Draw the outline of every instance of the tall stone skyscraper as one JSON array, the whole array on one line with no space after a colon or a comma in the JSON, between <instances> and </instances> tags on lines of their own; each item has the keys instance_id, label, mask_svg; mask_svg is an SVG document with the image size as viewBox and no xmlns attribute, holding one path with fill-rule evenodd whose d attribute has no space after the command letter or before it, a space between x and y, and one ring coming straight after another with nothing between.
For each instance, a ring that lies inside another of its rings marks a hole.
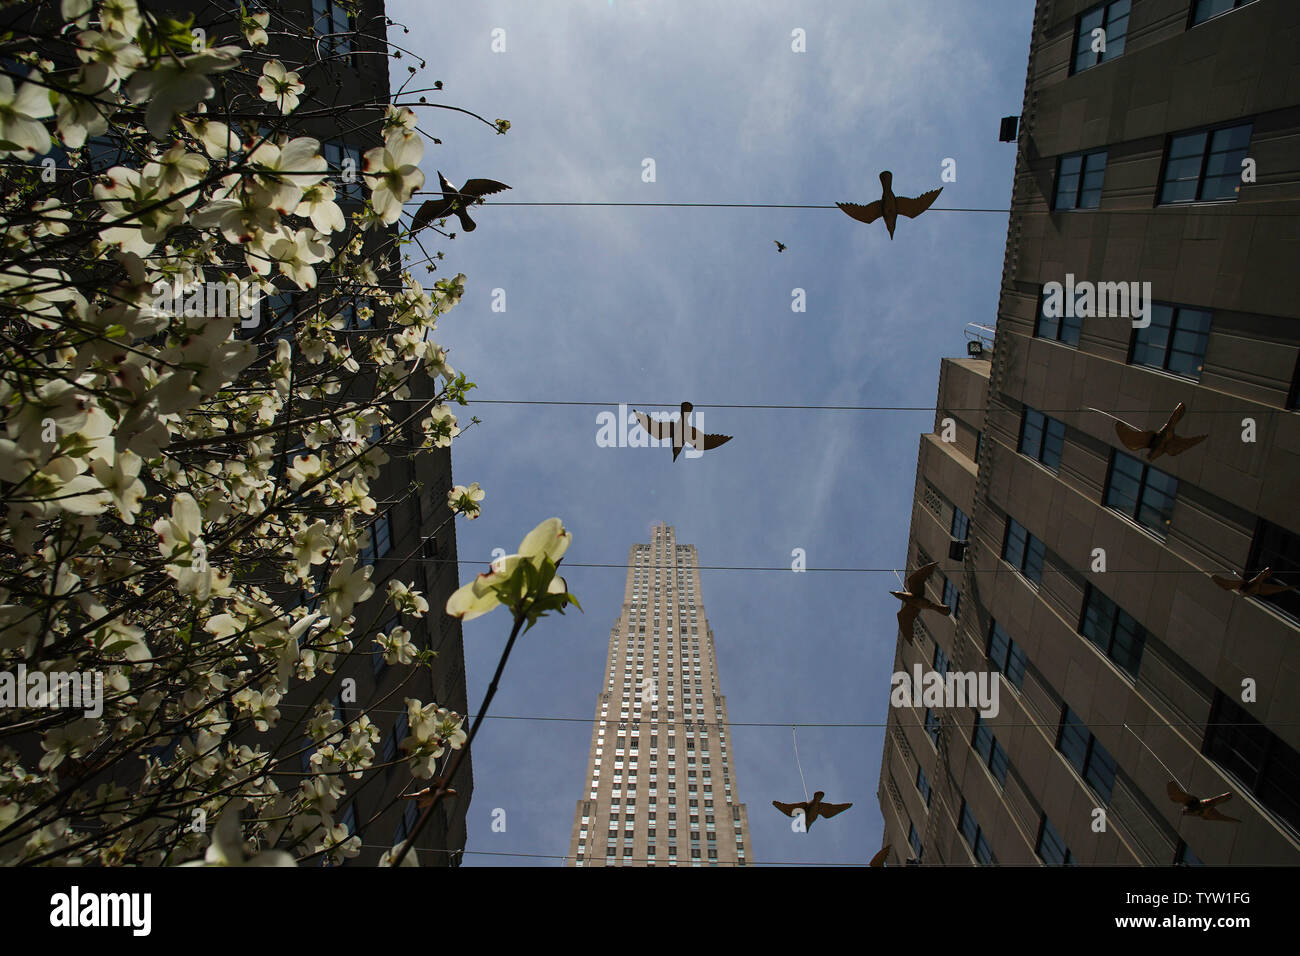
<instances>
[{"instance_id":1,"label":"tall stone skyscraper","mask_svg":"<svg viewBox=\"0 0 1300 956\"><path fill-rule=\"evenodd\" d=\"M720 692L713 637L704 614L699 587L698 558L694 545L677 545L672 526L655 525L651 543L634 545L630 551L622 613L611 631L606 682L599 696L583 799L577 802L568 864L573 865L744 865L751 860L746 807L739 802L729 752L725 702Z\"/></svg>"}]
</instances>

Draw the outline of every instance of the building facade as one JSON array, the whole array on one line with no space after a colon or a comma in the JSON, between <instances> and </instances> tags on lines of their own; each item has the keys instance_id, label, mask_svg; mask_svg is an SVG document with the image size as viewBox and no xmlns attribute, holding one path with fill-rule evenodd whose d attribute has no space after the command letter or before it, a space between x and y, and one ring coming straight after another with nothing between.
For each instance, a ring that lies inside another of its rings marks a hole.
<instances>
[{"instance_id":1,"label":"building facade","mask_svg":"<svg viewBox=\"0 0 1300 956\"><path fill-rule=\"evenodd\" d=\"M599 695L584 793L576 807L568 866L743 865L752 860L746 807L740 801L731 757L725 700L720 691L713 633L705 616L700 588L698 555L694 546L677 544L672 526L655 525L650 543L634 545L630 550L622 613L611 631L604 687Z\"/></svg>"},{"instance_id":2,"label":"building facade","mask_svg":"<svg viewBox=\"0 0 1300 956\"><path fill-rule=\"evenodd\" d=\"M928 595L953 607L950 617L923 611L910 641L899 635L895 669L1001 673L998 714L980 718L971 707L890 707L879 793L892 864L1300 864L1300 597L1295 590L1256 597L1223 589L1211 579L1269 572L1275 583L1300 585L1300 464L1298 255L1300 244L1300 5L1272 0L1039 0L1034 20L995 340L991 355L942 361L934 433L921 436L907 569L937 560ZM1182 402L1178 436L1209 436L1195 447L1153 459L1120 441L1114 419L1157 431ZM1240 823L1190 817L1169 794L1169 783L1197 797L1232 794L1218 809Z\"/></svg>"}]
</instances>

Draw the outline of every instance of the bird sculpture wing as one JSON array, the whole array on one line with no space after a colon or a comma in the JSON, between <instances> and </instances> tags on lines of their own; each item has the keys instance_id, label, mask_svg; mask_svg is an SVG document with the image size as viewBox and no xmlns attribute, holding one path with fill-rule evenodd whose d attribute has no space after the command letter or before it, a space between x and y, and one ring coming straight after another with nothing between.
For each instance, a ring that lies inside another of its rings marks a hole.
<instances>
[{"instance_id":1,"label":"bird sculpture wing","mask_svg":"<svg viewBox=\"0 0 1300 956\"><path fill-rule=\"evenodd\" d=\"M413 233L418 232L436 220L444 217L450 210L451 201L444 199L426 200L420 207L413 219L411 229Z\"/></svg>"},{"instance_id":2,"label":"bird sculpture wing","mask_svg":"<svg viewBox=\"0 0 1300 956\"><path fill-rule=\"evenodd\" d=\"M773 806L788 816L793 816L796 810L802 811L806 811L805 804L801 803L782 803L778 801L772 801Z\"/></svg>"},{"instance_id":3,"label":"bird sculpture wing","mask_svg":"<svg viewBox=\"0 0 1300 956\"><path fill-rule=\"evenodd\" d=\"M1117 419L1115 423L1115 430L1120 441L1131 450L1142 450L1149 447L1155 435L1155 431L1139 429Z\"/></svg>"},{"instance_id":4,"label":"bird sculpture wing","mask_svg":"<svg viewBox=\"0 0 1300 956\"><path fill-rule=\"evenodd\" d=\"M1166 788L1169 798L1175 802L1184 804L1191 800L1195 799L1194 797L1183 790L1174 782L1169 781Z\"/></svg>"},{"instance_id":5,"label":"bird sculpture wing","mask_svg":"<svg viewBox=\"0 0 1300 956\"><path fill-rule=\"evenodd\" d=\"M852 807L853 803L838 804L822 803L818 810L820 816L828 818L836 815Z\"/></svg>"},{"instance_id":6,"label":"bird sculpture wing","mask_svg":"<svg viewBox=\"0 0 1300 956\"><path fill-rule=\"evenodd\" d=\"M685 432L685 440L698 449L707 450L720 446L730 440L733 436L703 433L690 426Z\"/></svg>"},{"instance_id":7,"label":"bird sculpture wing","mask_svg":"<svg viewBox=\"0 0 1300 956\"><path fill-rule=\"evenodd\" d=\"M478 197L489 195L512 188L508 185L488 179L470 179L462 186L459 192L467 196Z\"/></svg>"},{"instance_id":8,"label":"bird sculpture wing","mask_svg":"<svg viewBox=\"0 0 1300 956\"><path fill-rule=\"evenodd\" d=\"M1259 596L1269 596L1281 593L1286 591L1293 590L1292 586L1264 581L1252 587L1250 593Z\"/></svg>"},{"instance_id":9,"label":"bird sculpture wing","mask_svg":"<svg viewBox=\"0 0 1300 956\"><path fill-rule=\"evenodd\" d=\"M897 617L900 633L911 643L914 638L913 630L915 621L919 614L919 609L912 605L904 604L897 613Z\"/></svg>"},{"instance_id":10,"label":"bird sculpture wing","mask_svg":"<svg viewBox=\"0 0 1300 956\"><path fill-rule=\"evenodd\" d=\"M883 214L883 205L880 199L866 205L851 203L836 202L837 206L853 219L866 223L872 223Z\"/></svg>"},{"instance_id":11,"label":"bird sculpture wing","mask_svg":"<svg viewBox=\"0 0 1300 956\"><path fill-rule=\"evenodd\" d=\"M931 563L919 568L906 578L906 586L909 593L916 596L921 596L924 592L924 586L929 577L937 567L937 562L931 562Z\"/></svg>"},{"instance_id":12,"label":"bird sculpture wing","mask_svg":"<svg viewBox=\"0 0 1300 956\"><path fill-rule=\"evenodd\" d=\"M1216 575L1210 575L1212 580L1220 587L1226 590L1238 590L1242 583L1234 579Z\"/></svg>"},{"instance_id":13,"label":"bird sculpture wing","mask_svg":"<svg viewBox=\"0 0 1300 956\"><path fill-rule=\"evenodd\" d=\"M925 211L931 206L942 191L942 186L938 189L929 191L916 198L902 197L896 197L898 211L901 215L911 218L915 218Z\"/></svg>"},{"instance_id":14,"label":"bird sculpture wing","mask_svg":"<svg viewBox=\"0 0 1300 956\"><path fill-rule=\"evenodd\" d=\"M1179 436L1175 434L1169 437L1165 444L1165 451L1173 457L1195 446L1208 438L1208 435L1190 436Z\"/></svg>"},{"instance_id":15,"label":"bird sculpture wing","mask_svg":"<svg viewBox=\"0 0 1300 956\"><path fill-rule=\"evenodd\" d=\"M1230 791L1219 795L1203 799L1199 802L1202 807L1212 807L1232 799L1233 793Z\"/></svg>"},{"instance_id":16,"label":"bird sculpture wing","mask_svg":"<svg viewBox=\"0 0 1300 956\"><path fill-rule=\"evenodd\" d=\"M1229 822L1241 822L1240 819L1222 813L1212 806L1199 815L1204 819L1214 821Z\"/></svg>"},{"instance_id":17,"label":"bird sculpture wing","mask_svg":"<svg viewBox=\"0 0 1300 956\"><path fill-rule=\"evenodd\" d=\"M672 438L672 421L655 421L643 412L635 411L637 419L641 426L653 439Z\"/></svg>"},{"instance_id":18,"label":"bird sculpture wing","mask_svg":"<svg viewBox=\"0 0 1300 956\"><path fill-rule=\"evenodd\" d=\"M951 615L951 606L927 599L923 599L923 608L930 610L946 615Z\"/></svg>"},{"instance_id":19,"label":"bird sculpture wing","mask_svg":"<svg viewBox=\"0 0 1300 956\"><path fill-rule=\"evenodd\" d=\"M886 845L872 857L869 863L869 867L883 867L892 846Z\"/></svg>"},{"instance_id":20,"label":"bird sculpture wing","mask_svg":"<svg viewBox=\"0 0 1300 956\"><path fill-rule=\"evenodd\" d=\"M1186 410L1184 403L1180 402L1172 412L1165 426L1171 429L1183 418Z\"/></svg>"}]
</instances>

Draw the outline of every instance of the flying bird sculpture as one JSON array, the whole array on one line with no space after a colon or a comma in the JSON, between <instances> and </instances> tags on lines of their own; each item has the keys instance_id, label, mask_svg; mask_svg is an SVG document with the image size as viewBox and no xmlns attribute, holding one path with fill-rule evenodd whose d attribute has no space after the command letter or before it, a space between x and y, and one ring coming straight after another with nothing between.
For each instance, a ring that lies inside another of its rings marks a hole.
<instances>
[{"instance_id":1,"label":"flying bird sculpture","mask_svg":"<svg viewBox=\"0 0 1300 956\"><path fill-rule=\"evenodd\" d=\"M1218 575L1211 575L1212 580L1221 588L1250 596L1269 596L1294 589L1290 586L1278 583L1270 583L1271 568L1266 568L1250 578L1243 574L1240 578L1231 578Z\"/></svg>"},{"instance_id":2,"label":"flying bird sculpture","mask_svg":"<svg viewBox=\"0 0 1300 956\"><path fill-rule=\"evenodd\" d=\"M905 583L906 590L889 592L902 601L903 605L898 612L897 617L899 628L910 644L913 640L913 624L922 610L931 610L947 615L951 613L951 608L947 605L932 601L925 596L925 582L937 567L937 562L933 562L918 569L908 576Z\"/></svg>"},{"instance_id":3,"label":"flying bird sculpture","mask_svg":"<svg viewBox=\"0 0 1300 956\"><path fill-rule=\"evenodd\" d=\"M1171 800L1184 806L1181 814L1195 816L1207 820L1226 822L1242 822L1238 819L1224 814L1217 810L1217 805L1233 798L1233 792L1227 792L1213 797L1198 798L1185 792L1175 782L1171 781L1167 783L1167 792Z\"/></svg>"},{"instance_id":4,"label":"flying bird sculpture","mask_svg":"<svg viewBox=\"0 0 1300 956\"><path fill-rule=\"evenodd\" d=\"M654 439L671 439L673 460L676 461L686 442L701 451L713 449L729 441L734 436L715 434L706 434L690 425L688 419L694 405L688 402L682 402L681 407L680 419L665 421L654 421L647 414L634 410L638 421L643 429Z\"/></svg>"},{"instance_id":5,"label":"flying bird sculpture","mask_svg":"<svg viewBox=\"0 0 1300 956\"><path fill-rule=\"evenodd\" d=\"M432 805L433 801L433 796L431 788L426 787L421 790L413 793L405 793L400 796L404 799L417 800L417 808L424 809ZM456 791L452 788L448 788L443 791L446 795L452 796L456 795Z\"/></svg>"},{"instance_id":6,"label":"flying bird sculpture","mask_svg":"<svg viewBox=\"0 0 1300 956\"><path fill-rule=\"evenodd\" d=\"M850 808L853 803L837 804L823 802L824 792L817 790L811 800L797 803L782 803L774 800L772 805L786 815L793 817L797 811L802 811L805 819L805 829L810 829L814 821L819 817L828 818L836 815Z\"/></svg>"},{"instance_id":7,"label":"flying bird sculpture","mask_svg":"<svg viewBox=\"0 0 1300 956\"><path fill-rule=\"evenodd\" d=\"M778 252L784 252L787 246L779 241L774 240L775 245L776 244Z\"/></svg>"},{"instance_id":8,"label":"flying bird sculpture","mask_svg":"<svg viewBox=\"0 0 1300 956\"><path fill-rule=\"evenodd\" d=\"M886 845L872 857L869 863L869 867L883 867L891 849L891 845Z\"/></svg>"},{"instance_id":9,"label":"flying bird sculpture","mask_svg":"<svg viewBox=\"0 0 1300 956\"><path fill-rule=\"evenodd\" d=\"M883 170L879 176L883 189L882 198L865 205L850 203L836 202L837 206L853 219L869 224L882 216L892 241L898 216L902 215L908 218L916 218L929 208L942 191L942 187L927 192L915 198L896 196L892 189L892 172Z\"/></svg>"},{"instance_id":10,"label":"flying bird sculpture","mask_svg":"<svg viewBox=\"0 0 1300 956\"><path fill-rule=\"evenodd\" d=\"M1175 427L1185 414L1185 405L1180 402L1169 417L1166 423L1157 430L1140 429L1104 412L1109 417L1114 418L1116 432L1119 439L1128 449L1135 451L1147 450L1147 460L1153 460L1165 454L1176 456L1188 450L1206 439L1208 435L1190 436L1180 436L1175 433Z\"/></svg>"},{"instance_id":11,"label":"flying bird sculpture","mask_svg":"<svg viewBox=\"0 0 1300 956\"><path fill-rule=\"evenodd\" d=\"M505 184L487 179L470 179L461 187L457 188L438 172L442 196L427 201L421 205L413 220L411 232L416 233L435 221L453 214L459 218L463 232L473 231L477 226L466 211L470 205L482 202L482 197L512 188Z\"/></svg>"}]
</instances>

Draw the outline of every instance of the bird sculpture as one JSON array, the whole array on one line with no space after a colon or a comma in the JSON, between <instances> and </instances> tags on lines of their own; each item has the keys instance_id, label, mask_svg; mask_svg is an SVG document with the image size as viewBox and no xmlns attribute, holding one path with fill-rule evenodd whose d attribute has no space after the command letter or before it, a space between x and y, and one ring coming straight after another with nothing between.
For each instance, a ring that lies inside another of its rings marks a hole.
<instances>
[{"instance_id":1,"label":"bird sculpture","mask_svg":"<svg viewBox=\"0 0 1300 956\"><path fill-rule=\"evenodd\" d=\"M922 610L932 610L947 615L951 613L951 607L931 600L925 596L924 584L937 566L937 562L933 562L918 569L908 576L905 583L906 591L890 591L891 594L902 601L903 605L898 612L897 619L901 631L910 644L913 640L913 624Z\"/></svg>"},{"instance_id":2,"label":"bird sculpture","mask_svg":"<svg viewBox=\"0 0 1300 956\"><path fill-rule=\"evenodd\" d=\"M774 240L775 245L776 244L778 252L784 252L787 246L779 241Z\"/></svg>"},{"instance_id":3,"label":"bird sculpture","mask_svg":"<svg viewBox=\"0 0 1300 956\"><path fill-rule=\"evenodd\" d=\"M685 444L688 443L701 451L713 449L729 441L733 436L703 433L689 424L688 418L694 407L690 402L682 402L680 419L665 421L654 421L647 414L634 410L638 421L646 432L655 439L671 439L673 460L676 461Z\"/></svg>"},{"instance_id":4,"label":"bird sculpture","mask_svg":"<svg viewBox=\"0 0 1300 956\"><path fill-rule=\"evenodd\" d=\"M1205 440L1209 435L1190 436L1178 436L1173 429L1185 414L1185 405L1180 402L1163 426L1155 431L1137 428L1119 419L1115 419L1115 427L1118 438L1130 450L1138 451L1147 450L1147 460L1153 460L1165 454L1176 456Z\"/></svg>"},{"instance_id":5,"label":"bird sculpture","mask_svg":"<svg viewBox=\"0 0 1300 956\"><path fill-rule=\"evenodd\" d=\"M850 808L853 803L835 804L823 802L824 791L816 791L811 800L797 803L782 803L774 800L772 805L786 815L793 817L797 811L802 812L805 823L805 829L810 829L814 821L820 817L828 818L836 815Z\"/></svg>"},{"instance_id":6,"label":"bird sculpture","mask_svg":"<svg viewBox=\"0 0 1300 956\"><path fill-rule=\"evenodd\" d=\"M886 845L872 857L869 863L869 867L883 867L891 849L891 845Z\"/></svg>"},{"instance_id":7,"label":"bird sculpture","mask_svg":"<svg viewBox=\"0 0 1300 956\"><path fill-rule=\"evenodd\" d=\"M425 809L432 805L433 801L433 794L431 788L426 787L421 790L414 793L405 793L400 796L404 799L416 800L418 809ZM456 791L451 788L447 788L442 792L448 796L452 796L456 795Z\"/></svg>"},{"instance_id":8,"label":"bird sculpture","mask_svg":"<svg viewBox=\"0 0 1300 956\"><path fill-rule=\"evenodd\" d=\"M837 202L836 205L848 215L856 220L869 224L882 216L892 241L898 216L902 215L908 218L916 218L929 208L942 191L942 187L927 192L915 198L896 196L892 189L892 172L883 170L879 176L883 189L882 198L865 205Z\"/></svg>"},{"instance_id":9,"label":"bird sculpture","mask_svg":"<svg viewBox=\"0 0 1300 956\"><path fill-rule=\"evenodd\" d=\"M1269 596L1294 589L1290 586L1278 583L1270 583L1271 568L1265 568L1257 574L1249 578L1243 574L1239 579L1226 577L1218 575L1211 575L1212 580L1221 588L1250 596Z\"/></svg>"},{"instance_id":10,"label":"bird sculpture","mask_svg":"<svg viewBox=\"0 0 1300 956\"><path fill-rule=\"evenodd\" d=\"M467 212L468 206L483 202L482 197L512 188L505 184L487 179L470 179L461 187L457 188L438 172L442 196L424 202L415 215L411 229L412 233L418 232L433 222L453 214L459 218L463 231L470 232L477 227Z\"/></svg>"},{"instance_id":11,"label":"bird sculpture","mask_svg":"<svg viewBox=\"0 0 1300 956\"><path fill-rule=\"evenodd\" d=\"M1167 783L1167 792L1171 800L1183 805L1182 814L1194 816L1207 820L1226 822L1242 822L1238 819L1224 814L1217 810L1217 805L1233 798L1233 792L1227 792L1210 798L1198 798L1185 792L1175 782L1171 781Z\"/></svg>"}]
</instances>

